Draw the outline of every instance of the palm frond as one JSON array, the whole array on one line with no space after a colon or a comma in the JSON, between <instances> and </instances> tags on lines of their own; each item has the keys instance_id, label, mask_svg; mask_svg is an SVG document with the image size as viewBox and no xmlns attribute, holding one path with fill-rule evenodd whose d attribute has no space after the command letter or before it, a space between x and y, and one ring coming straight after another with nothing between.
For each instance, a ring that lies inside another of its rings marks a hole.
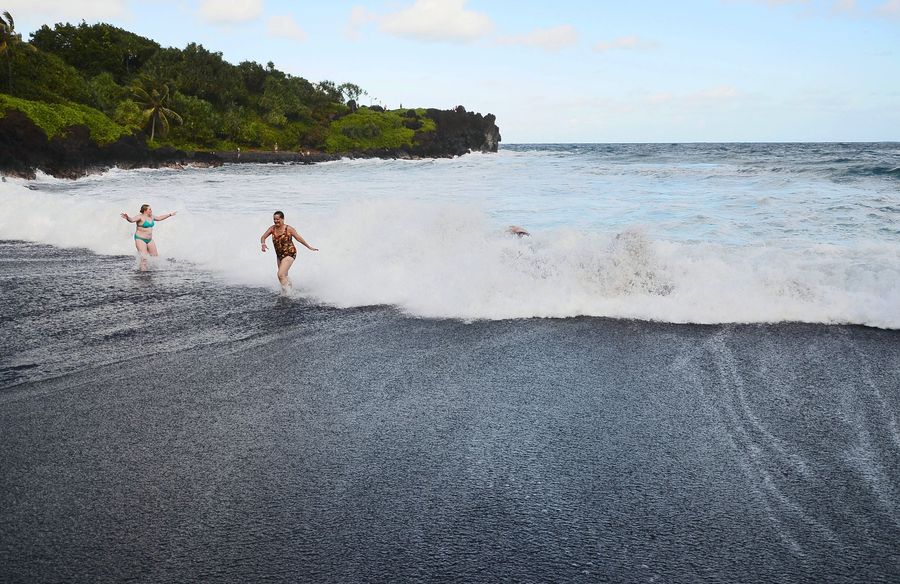
<instances>
[{"instance_id":1,"label":"palm frond","mask_svg":"<svg viewBox=\"0 0 900 584\"><path fill-rule=\"evenodd\" d=\"M183 124L183 120L181 116L173 110L164 107L160 109L164 113L166 117L170 118L175 121L179 124Z\"/></svg>"},{"instance_id":2,"label":"palm frond","mask_svg":"<svg viewBox=\"0 0 900 584\"><path fill-rule=\"evenodd\" d=\"M159 115L160 127L160 136L164 136L168 133L170 125L167 117L163 115Z\"/></svg>"},{"instance_id":3,"label":"palm frond","mask_svg":"<svg viewBox=\"0 0 900 584\"><path fill-rule=\"evenodd\" d=\"M140 101L148 105L151 101L149 94L142 88L138 86L132 86L132 94Z\"/></svg>"}]
</instances>

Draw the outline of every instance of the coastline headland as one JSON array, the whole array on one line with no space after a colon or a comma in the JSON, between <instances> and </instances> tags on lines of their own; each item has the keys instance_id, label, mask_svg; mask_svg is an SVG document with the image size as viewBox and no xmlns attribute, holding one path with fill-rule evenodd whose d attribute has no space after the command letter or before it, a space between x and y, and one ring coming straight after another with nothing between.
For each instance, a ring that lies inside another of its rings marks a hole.
<instances>
[{"instance_id":1,"label":"coastline headland","mask_svg":"<svg viewBox=\"0 0 900 584\"><path fill-rule=\"evenodd\" d=\"M126 168L239 163L309 163L346 157L419 158L452 157L474 151L495 152L501 139L494 115L469 112L461 105L445 110L359 103L369 93L352 82L338 83L326 79L317 83L276 68L273 61L229 63L221 54L192 41L182 48L165 47L153 40L105 23L43 25L26 41L13 31L12 17L5 13L10 22L0 21L0 42L6 49L5 81L0 92L0 174L32 178L39 171L61 178L76 178L113 167Z\"/></svg>"},{"instance_id":2,"label":"coastline headland","mask_svg":"<svg viewBox=\"0 0 900 584\"><path fill-rule=\"evenodd\" d=\"M148 144L145 136L138 132L102 145L92 138L90 128L83 124L73 125L51 137L24 112L14 109L0 111L0 174L31 179L40 171L58 178L74 179L116 167L125 169L194 166L217 166L227 163L290 163L309 164L343 158L381 158L390 159L441 158L457 156L472 152L496 152L501 138L494 115L469 112L461 106L451 110L407 110L408 128L418 126L424 131L416 131L411 142L397 147L359 148L325 151L308 148L289 150L228 149L186 150L167 145L155 147ZM432 123L423 129L422 118Z\"/></svg>"}]
</instances>

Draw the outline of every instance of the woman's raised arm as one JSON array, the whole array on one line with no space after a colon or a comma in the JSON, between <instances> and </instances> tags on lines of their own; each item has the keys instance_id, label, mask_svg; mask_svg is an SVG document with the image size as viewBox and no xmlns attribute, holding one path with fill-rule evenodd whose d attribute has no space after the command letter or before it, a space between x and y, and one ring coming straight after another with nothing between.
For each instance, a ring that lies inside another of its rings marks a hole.
<instances>
[{"instance_id":1,"label":"woman's raised arm","mask_svg":"<svg viewBox=\"0 0 900 584\"><path fill-rule=\"evenodd\" d=\"M153 217L154 221L162 221L176 215L177 211L176 211Z\"/></svg>"}]
</instances>

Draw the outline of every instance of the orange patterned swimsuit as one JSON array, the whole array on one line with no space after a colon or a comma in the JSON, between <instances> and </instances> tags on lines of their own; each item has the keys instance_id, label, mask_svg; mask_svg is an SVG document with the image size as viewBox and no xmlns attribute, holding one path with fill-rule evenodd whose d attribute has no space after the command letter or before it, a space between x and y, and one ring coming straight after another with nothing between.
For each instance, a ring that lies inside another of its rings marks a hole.
<instances>
[{"instance_id":1,"label":"orange patterned swimsuit","mask_svg":"<svg viewBox=\"0 0 900 584\"><path fill-rule=\"evenodd\" d=\"M287 256L296 259L297 252L292 240L292 237L289 231L289 227L285 226L284 232L280 235L276 234L274 228L272 234L273 244L278 261Z\"/></svg>"}]
</instances>

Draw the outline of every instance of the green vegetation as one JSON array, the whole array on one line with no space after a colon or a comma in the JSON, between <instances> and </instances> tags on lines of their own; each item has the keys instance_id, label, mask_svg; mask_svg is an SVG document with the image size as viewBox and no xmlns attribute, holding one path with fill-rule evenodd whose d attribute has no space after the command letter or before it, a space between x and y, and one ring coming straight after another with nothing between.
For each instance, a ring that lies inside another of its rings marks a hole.
<instances>
[{"instance_id":1,"label":"green vegetation","mask_svg":"<svg viewBox=\"0 0 900 584\"><path fill-rule=\"evenodd\" d=\"M96 140L106 142L134 132L143 132L154 147L166 144L188 150L231 148L296 150L309 149L337 152L394 149L412 146L416 132L434 131L434 121L424 116L424 110L399 110L384 112L379 108L358 107L358 99L368 93L353 83L338 84L327 80L316 83L279 71L271 61L263 65L249 60L232 66L221 55L193 42L182 49L161 46L152 40L108 24L66 23L40 27L26 43L15 31L12 16L5 12L0 21L0 57L7 67L0 69L0 105L5 109L21 109L50 136L58 135L67 125L85 123Z\"/></svg>"},{"instance_id":2,"label":"green vegetation","mask_svg":"<svg viewBox=\"0 0 900 584\"><path fill-rule=\"evenodd\" d=\"M78 69L87 79L103 73L109 73L117 84L126 84L160 48L154 41L106 24L88 25L83 22L79 25L65 24L56 24L53 29L45 25L31 35L31 44L39 50L56 55L69 65Z\"/></svg>"},{"instance_id":3,"label":"green vegetation","mask_svg":"<svg viewBox=\"0 0 900 584\"><path fill-rule=\"evenodd\" d=\"M48 138L52 138L63 133L66 128L76 125L84 125L88 127L92 139L101 144L107 144L131 133L129 129L115 123L100 111L81 104L53 104L26 100L0 94L0 117L4 117L9 110L19 110L29 117L36 125L44 131Z\"/></svg>"},{"instance_id":4,"label":"green vegetation","mask_svg":"<svg viewBox=\"0 0 900 584\"><path fill-rule=\"evenodd\" d=\"M362 108L357 111L344 117L331 125L329 133L325 141L327 152L360 151L387 149L398 149L412 146L416 131L433 131L435 127L434 121L429 118L419 118L424 114L424 110L396 110L381 112L367 108ZM411 111L415 115L408 115Z\"/></svg>"},{"instance_id":5,"label":"green vegetation","mask_svg":"<svg viewBox=\"0 0 900 584\"><path fill-rule=\"evenodd\" d=\"M7 10L0 17L0 55L4 56L7 62L9 71L7 83L7 91L11 86L11 64L15 46L21 42L21 36L15 32L15 25L14 20Z\"/></svg>"},{"instance_id":6,"label":"green vegetation","mask_svg":"<svg viewBox=\"0 0 900 584\"><path fill-rule=\"evenodd\" d=\"M145 121L149 121L151 128L150 142L154 142L157 126L160 131L160 136L167 136L170 125L170 119L179 124L183 123L181 116L167 107L169 98L169 89L166 84L147 78L141 78L132 88L136 102L142 112L142 116Z\"/></svg>"}]
</instances>

